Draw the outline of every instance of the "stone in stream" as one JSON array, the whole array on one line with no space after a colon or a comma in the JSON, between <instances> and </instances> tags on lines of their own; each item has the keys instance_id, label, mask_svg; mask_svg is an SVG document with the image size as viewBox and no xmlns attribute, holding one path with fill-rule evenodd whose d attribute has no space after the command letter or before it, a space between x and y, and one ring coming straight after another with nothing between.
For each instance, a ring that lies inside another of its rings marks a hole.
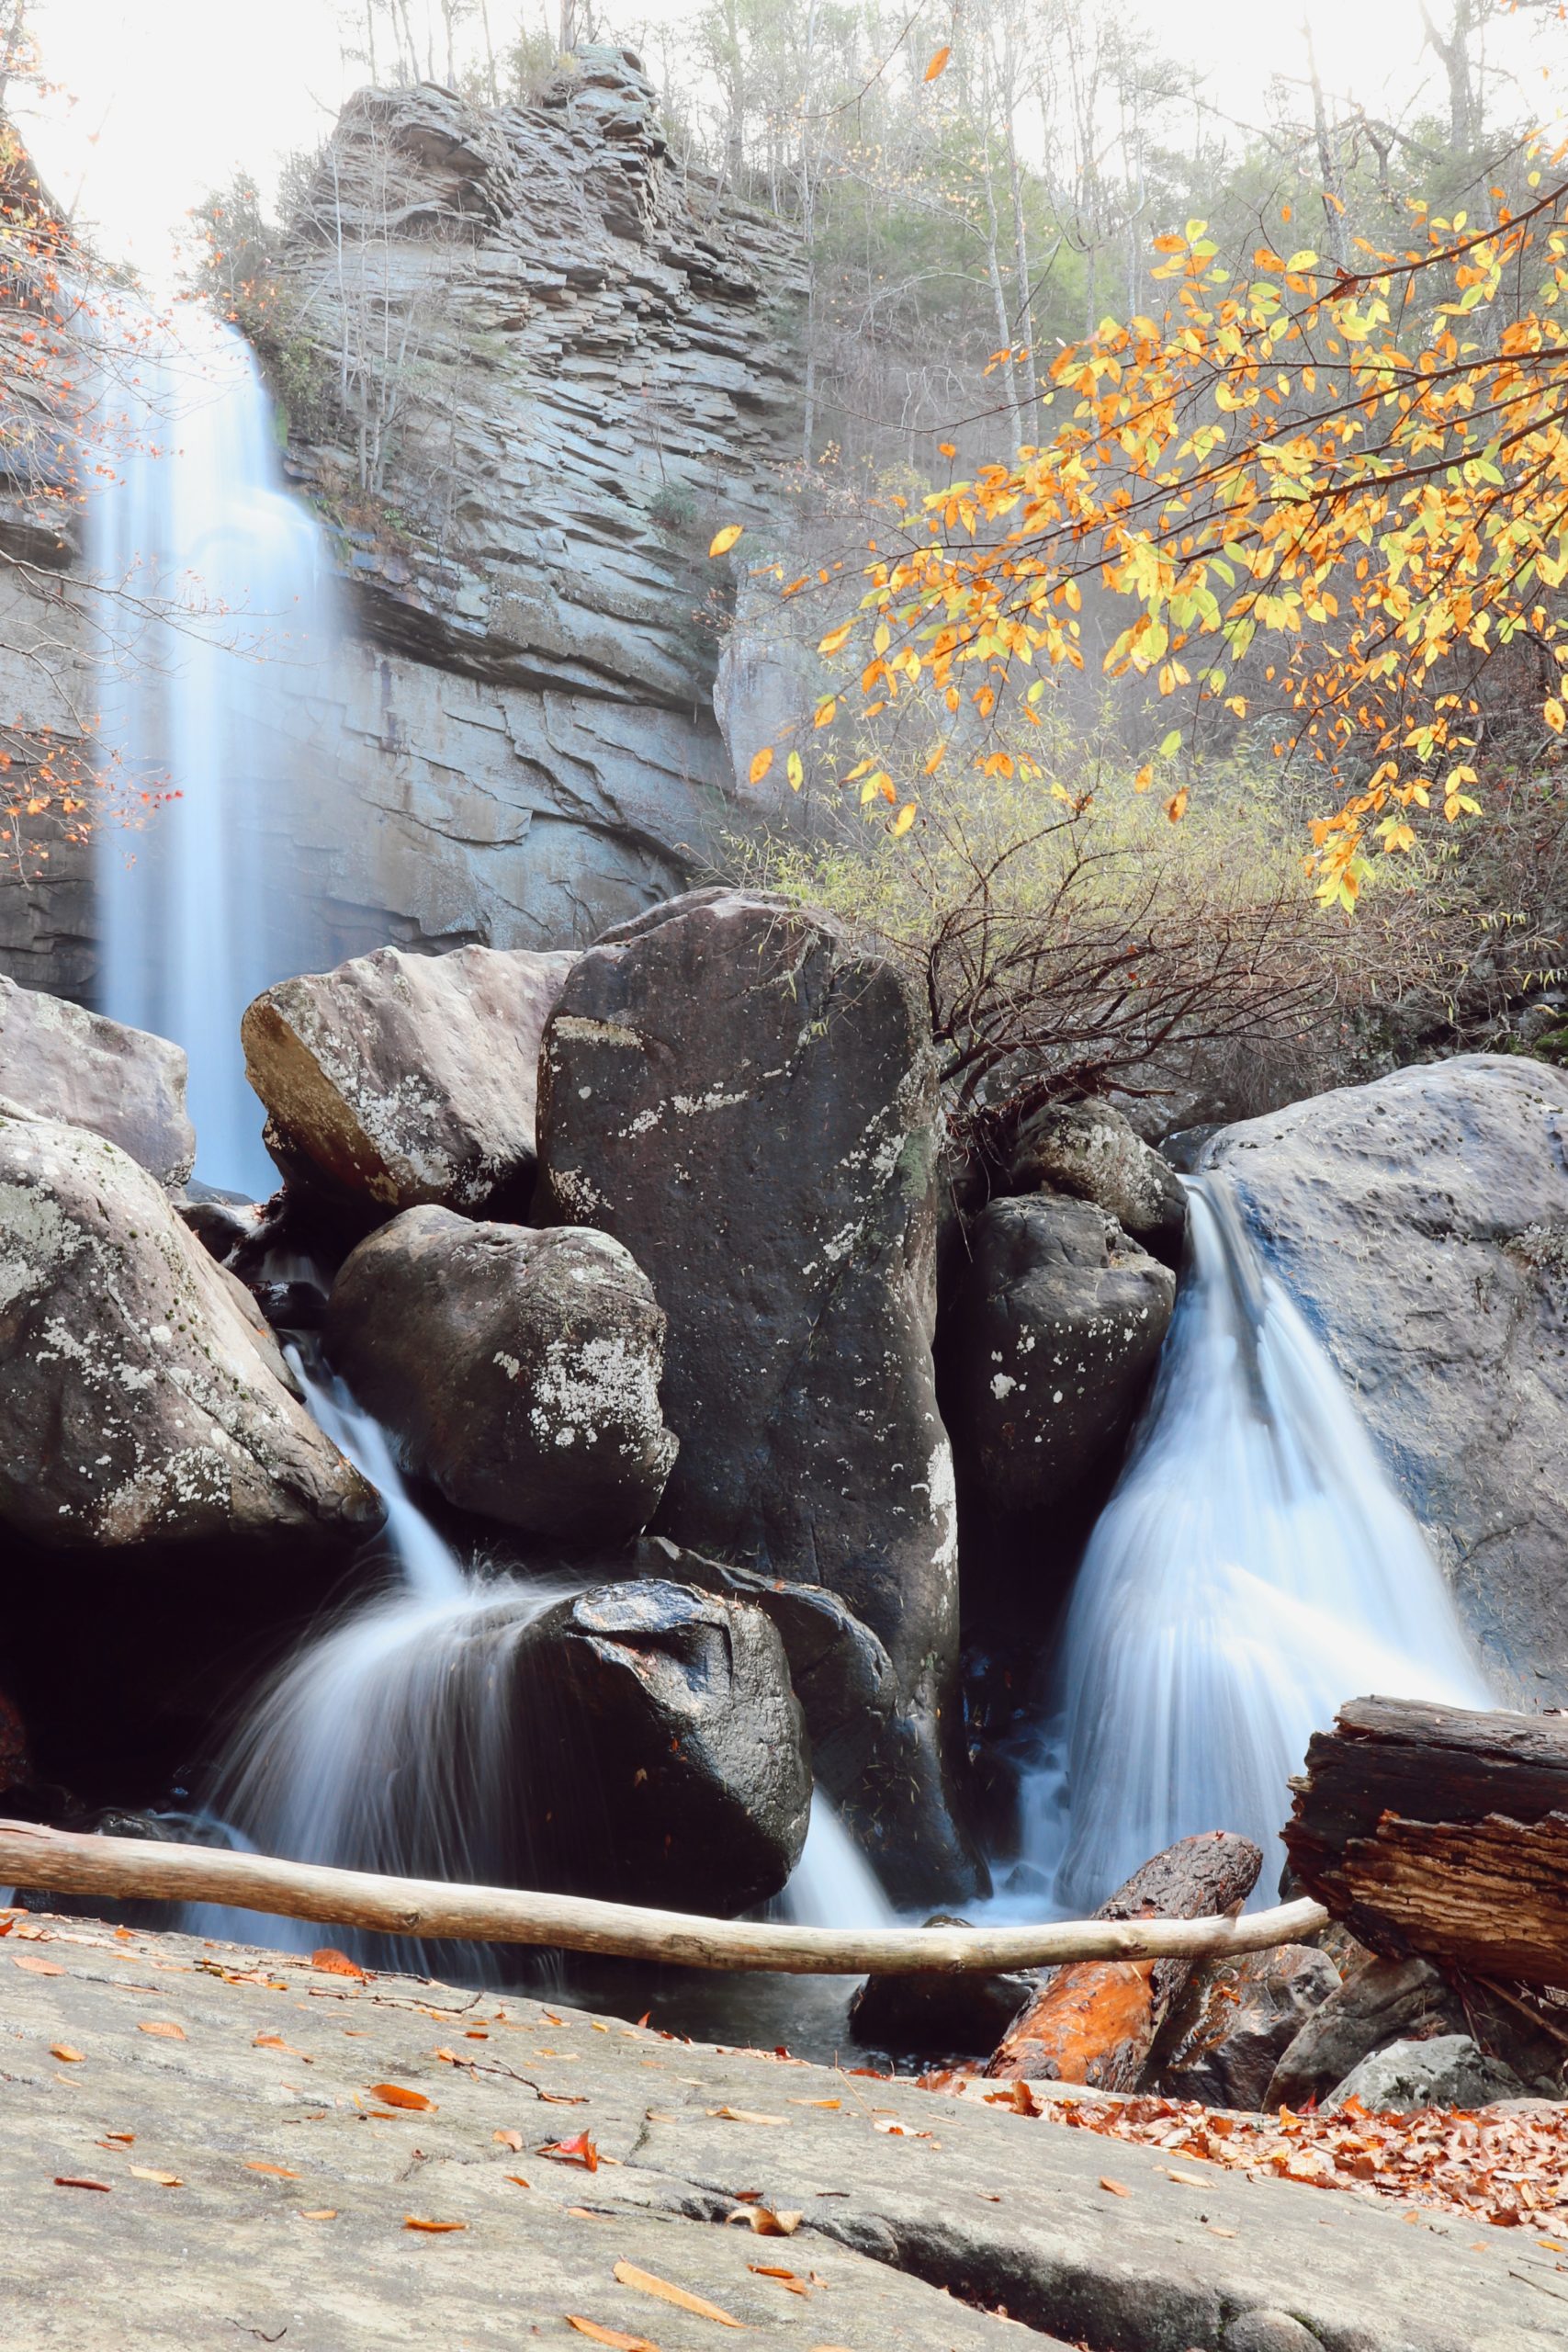
<instances>
[{"instance_id":1,"label":"stone in stream","mask_svg":"<svg viewBox=\"0 0 1568 2352\"><path fill-rule=\"evenodd\" d=\"M1090 1101L1047 1104L1026 1119L1019 1129L1009 1173L1009 1190L1019 1194L1040 1191L1069 1195L1096 1204L1130 1237L1171 1268L1180 1268L1187 1225L1187 1196L1172 1166L1136 1134L1124 1115L1108 1102Z\"/></svg>"},{"instance_id":2,"label":"stone in stream","mask_svg":"<svg viewBox=\"0 0 1568 2352\"><path fill-rule=\"evenodd\" d=\"M526 1883L663 1908L729 1915L747 1910L780 1892L801 1854L808 1823L813 1782L802 1718L779 1633L761 1610L654 1578L591 1590L543 1612L520 1636L512 1667L519 1753L516 1775Z\"/></svg>"},{"instance_id":3,"label":"stone in stream","mask_svg":"<svg viewBox=\"0 0 1568 2352\"><path fill-rule=\"evenodd\" d=\"M892 965L855 950L838 923L778 899L717 888L680 898L604 937L573 967L546 1033L540 1072L538 1213L547 1224L592 1224L624 1243L650 1278L670 1322L664 1405L682 1446L657 1524L675 1541L795 1584L827 1586L883 1644L897 1683L897 1707L847 1812L892 1892L950 1898L974 1891L981 1867L950 1811L939 1711L952 1695L959 1622L952 1456L935 1398L933 1358L937 1070L923 1008Z\"/></svg>"},{"instance_id":4,"label":"stone in stream","mask_svg":"<svg viewBox=\"0 0 1568 2352\"><path fill-rule=\"evenodd\" d=\"M1119 2091L1134 2090L1171 2005L1186 1985L1193 1964L1185 1959L1067 1963L1042 1974L1034 1999L1013 2022L984 2072L992 2078L1056 2080ZM1263 1857L1255 1843L1233 1833L1212 1832L1182 1839L1145 1863L1093 1916L1107 1919L1216 1917L1239 1910L1256 1883Z\"/></svg>"},{"instance_id":5,"label":"stone in stream","mask_svg":"<svg viewBox=\"0 0 1568 2352\"><path fill-rule=\"evenodd\" d=\"M1173 1309L1176 1285L1172 1272L1132 1241L1103 1210L1089 1201L1033 1194L992 1201L969 1227L970 1262L954 1283L952 1310L942 1333L944 1391L964 1484L990 1524L1041 1532L1052 1514L1112 1470L1152 1374Z\"/></svg>"},{"instance_id":6,"label":"stone in stream","mask_svg":"<svg viewBox=\"0 0 1568 2352\"><path fill-rule=\"evenodd\" d=\"M177 1216L156 1180L114 1144L92 1133L0 1104L0 1521L51 1551L107 1550L291 1533L366 1535L381 1522L380 1500L306 1413L271 1334L243 1288L215 1263Z\"/></svg>"},{"instance_id":7,"label":"stone in stream","mask_svg":"<svg viewBox=\"0 0 1568 2352\"><path fill-rule=\"evenodd\" d=\"M410 1209L363 1240L344 1263L331 1292L323 1333L327 1356L363 1406L386 1426L412 1468L429 1477L452 1504L534 1534L580 1544L636 1534L656 1508L677 1450L660 1407L666 1320L645 1275L621 1244L594 1229L536 1229L470 1219L436 1205Z\"/></svg>"},{"instance_id":8,"label":"stone in stream","mask_svg":"<svg viewBox=\"0 0 1568 2352\"><path fill-rule=\"evenodd\" d=\"M1340 1985L1340 1973L1326 1952L1302 1945L1282 1945L1266 1951L1200 1963L1171 2007L1149 2059L1143 2081L1168 2098L1235 2109L1262 2109L1278 2061L1305 2022Z\"/></svg>"},{"instance_id":9,"label":"stone in stream","mask_svg":"<svg viewBox=\"0 0 1568 2352\"><path fill-rule=\"evenodd\" d=\"M1409 2114L1432 2106L1471 2109L1525 2096L1526 2086L1506 2064L1484 2054L1469 2034L1450 2034L1419 2041L1397 2041L1361 2060L1322 2104L1324 2112L1336 2112L1355 2098L1368 2112Z\"/></svg>"},{"instance_id":10,"label":"stone in stream","mask_svg":"<svg viewBox=\"0 0 1568 2352\"><path fill-rule=\"evenodd\" d=\"M177 1190L188 1177L195 1159L196 1138L186 1108L186 1058L183 1049L171 1042L0 977L0 1097L42 1117L86 1128L117 1145L167 1189Z\"/></svg>"},{"instance_id":11,"label":"stone in stream","mask_svg":"<svg viewBox=\"0 0 1568 2352\"><path fill-rule=\"evenodd\" d=\"M438 956L412 956L389 946L326 972L284 980L254 1000L241 1023L247 1075L268 1112L265 1143L290 1187L332 1207L378 1220L417 1204L435 1204L476 1216L524 1216L535 1178L535 1118L539 1042L547 1015L573 960L570 954L467 947Z\"/></svg>"},{"instance_id":12,"label":"stone in stream","mask_svg":"<svg viewBox=\"0 0 1568 2352\"><path fill-rule=\"evenodd\" d=\"M848 2021L852 2038L861 2045L900 2055L917 2054L924 2059L973 2057L994 2049L1037 1990L1034 1977L1017 1972L933 1972L924 1974L872 1975L863 1981L851 1999ZM967 1928L973 1923L956 1916L938 1913L924 1921L925 1928Z\"/></svg>"},{"instance_id":13,"label":"stone in stream","mask_svg":"<svg viewBox=\"0 0 1568 2352\"><path fill-rule=\"evenodd\" d=\"M1250 1229L1355 1394L1360 1414L1418 1520L1484 1653L1501 1701L1537 1708L1568 1702L1568 1579L1562 1576L1562 1528L1568 1507L1568 1458L1562 1444L1568 1394L1568 1071L1516 1055L1466 1056L1399 1070L1370 1085L1336 1091L1226 1129L1210 1143L1205 1162L1229 1180Z\"/></svg>"}]
</instances>

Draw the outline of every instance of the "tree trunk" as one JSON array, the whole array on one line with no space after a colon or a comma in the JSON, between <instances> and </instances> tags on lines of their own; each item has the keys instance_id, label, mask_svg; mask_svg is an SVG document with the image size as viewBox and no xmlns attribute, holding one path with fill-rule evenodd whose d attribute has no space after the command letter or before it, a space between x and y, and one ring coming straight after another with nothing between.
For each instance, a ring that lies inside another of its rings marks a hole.
<instances>
[{"instance_id":1,"label":"tree trunk","mask_svg":"<svg viewBox=\"0 0 1568 2352\"><path fill-rule=\"evenodd\" d=\"M1314 1735L1284 1838L1292 1864L1304 1886L1371 1948L1392 1959L1416 1953L1473 1976L1556 1986L1568 1984L1568 1720L1478 1712L1425 1703L1365 1698L1342 1709L1334 1732Z\"/></svg>"},{"instance_id":2,"label":"tree trunk","mask_svg":"<svg viewBox=\"0 0 1568 2352\"><path fill-rule=\"evenodd\" d=\"M1055 1970L1010 2030L985 2071L999 2079L1053 2079L1126 2092L1135 2087L1159 2028L1191 1972L1190 1960L1175 1959L1079 1962ZM1104 1919L1188 1918L1237 1912L1257 1882L1262 1857L1251 1841L1230 1833L1215 1832L1183 1839L1146 1862L1094 1916Z\"/></svg>"}]
</instances>

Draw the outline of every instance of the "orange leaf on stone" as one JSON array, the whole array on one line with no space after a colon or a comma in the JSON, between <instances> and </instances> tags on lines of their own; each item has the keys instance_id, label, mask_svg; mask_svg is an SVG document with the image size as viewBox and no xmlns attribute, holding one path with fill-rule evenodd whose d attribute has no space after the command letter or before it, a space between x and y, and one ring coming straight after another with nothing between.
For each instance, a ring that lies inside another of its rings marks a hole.
<instances>
[{"instance_id":1,"label":"orange leaf on stone","mask_svg":"<svg viewBox=\"0 0 1568 2352\"><path fill-rule=\"evenodd\" d=\"M521 2153L524 2144L521 2133L513 2129L508 2128L496 2130L492 2135L494 2143L507 2147L514 2153Z\"/></svg>"},{"instance_id":2,"label":"orange leaf on stone","mask_svg":"<svg viewBox=\"0 0 1568 2352\"><path fill-rule=\"evenodd\" d=\"M599 2153L589 2132L585 2131L567 2139L544 2144L538 2152L558 2162L579 2165L592 2172L597 2171L600 2161Z\"/></svg>"},{"instance_id":3,"label":"orange leaf on stone","mask_svg":"<svg viewBox=\"0 0 1568 2352\"><path fill-rule=\"evenodd\" d=\"M255 2160L246 2160L246 2169L281 2178L293 2179L300 2177L297 2172L275 2164Z\"/></svg>"},{"instance_id":4,"label":"orange leaf on stone","mask_svg":"<svg viewBox=\"0 0 1568 2352\"><path fill-rule=\"evenodd\" d=\"M151 2037L178 2041L184 2041L187 2038L182 2026L173 2020L140 2020L137 2029Z\"/></svg>"},{"instance_id":5,"label":"orange leaf on stone","mask_svg":"<svg viewBox=\"0 0 1568 2352\"><path fill-rule=\"evenodd\" d=\"M311 1955L311 1967L320 1972L342 1975L361 1981L368 1981L371 1972L355 1963L347 1954L333 1947L318 1948Z\"/></svg>"},{"instance_id":6,"label":"orange leaf on stone","mask_svg":"<svg viewBox=\"0 0 1568 2352\"><path fill-rule=\"evenodd\" d=\"M465 2231L468 2226L466 2222L439 2220L406 2215L404 2224L406 2229L430 2233L448 2233Z\"/></svg>"},{"instance_id":7,"label":"orange leaf on stone","mask_svg":"<svg viewBox=\"0 0 1568 2352\"><path fill-rule=\"evenodd\" d=\"M392 2083L379 2083L368 2086L368 2095L380 2099L386 2107L419 2112L436 2112L436 2103L422 2093Z\"/></svg>"},{"instance_id":8,"label":"orange leaf on stone","mask_svg":"<svg viewBox=\"0 0 1568 2352\"><path fill-rule=\"evenodd\" d=\"M615 2264L614 2274L618 2282L655 2297L693 2314L731 2328L740 2328L745 2324L716 2305L627 2261L622 2260Z\"/></svg>"},{"instance_id":9,"label":"orange leaf on stone","mask_svg":"<svg viewBox=\"0 0 1568 2352\"><path fill-rule=\"evenodd\" d=\"M61 1963L36 1955L17 1953L12 1955L14 1966L20 1970L41 1975L57 1976L66 1972Z\"/></svg>"},{"instance_id":10,"label":"orange leaf on stone","mask_svg":"<svg viewBox=\"0 0 1568 2352\"><path fill-rule=\"evenodd\" d=\"M658 2352L658 2347L648 2339L608 2327L581 2315L565 2314L566 2324L575 2331L593 2342L612 2348L612 2352Z\"/></svg>"},{"instance_id":11,"label":"orange leaf on stone","mask_svg":"<svg viewBox=\"0 0 1568 2352\"><path fill-rule=\"evenodd\" d=\"M72 2064L84 2063L84 2053L71 2045L62 2042L51 2045L51 2055L62 2063Z\"/></svg>"}]
</instances>

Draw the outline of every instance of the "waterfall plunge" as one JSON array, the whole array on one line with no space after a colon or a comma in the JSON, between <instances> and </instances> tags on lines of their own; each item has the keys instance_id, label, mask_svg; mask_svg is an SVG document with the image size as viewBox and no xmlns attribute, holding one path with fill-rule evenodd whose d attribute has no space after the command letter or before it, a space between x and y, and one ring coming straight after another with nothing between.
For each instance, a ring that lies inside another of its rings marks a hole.
<instances>
[{"instance_id":1,"label":"waterfall plunge","mask_svg":"<svg viewBox=\"0 0 1568 2352\"><path fill-rule=\"evenodd\" d=\"M1014 1896L1037 1911L1042 1892L1069 1915L1092 1909L1147 1858L1184 1835L1220 1827L1251 1836L1266 1854L1259 1894L1272 1900L1291 1775L1301 1770L1308 1740L1348 1699L1371 1692L1487 1707L1492 1702L1424 1537L1375 1453L1350 1396L1294 1304L1261 1263L1221 1178L1193 1182L1189 1264L1155 1385L1121 1479L1085 1551L1052 1679L1051 1724L1023 1784L1023 1869Z\"/></svg>"},{"instance_id":2,"label":"waterfall plunge","mask_svg":"<svg viewBox=\"0 0 1568 2352\"><path fill-rule=\"evenodd\" d=\"M130 311L105 323L105 379L96 437L107 444L116 478L87 502L88 556L95 579L112 593L99 644L102 758L110 776L109 805L98 814L97 870L102 949L99 1007L113 1017L174 1038L187 1050L199 1172L210 1182L263 1194L276 1182L260 1140L260 1111L245 1082L237 1043L240 1013L262 987L333 959L323 920L302 889L289 835L304 808L305 731L288 710L333 650L334 616L329 568L318 526L283 485L270 406L243 339L203 312L186 309L175 328L156 332Z\"/></svg>"}]
</instances>

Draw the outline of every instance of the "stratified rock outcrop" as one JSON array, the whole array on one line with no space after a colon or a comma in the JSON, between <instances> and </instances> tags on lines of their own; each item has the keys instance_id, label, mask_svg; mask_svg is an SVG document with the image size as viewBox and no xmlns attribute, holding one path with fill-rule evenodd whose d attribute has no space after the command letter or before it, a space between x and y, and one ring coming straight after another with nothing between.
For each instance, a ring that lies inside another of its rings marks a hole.
<instances>
[{"instance_id":1,"label":"stratified rock outcrop","mask_svg":"<svg viewBox=\"0 0 1568 2352\"><path fill-rule=\"evenodd\" d=\"M437 1206L409 1210L363 1241L340 1271L328 1305L324 1338L330 1362L397 1442L411 1466L431 1478L451 1503L535 1534L577 1544L635 1535L654 1512L677 1450L659 1402L666 1321L649 1282L625 1247L597 1230L543 1231L468 1219Z\"/></svg>"},{"instance_id":2,"label":"stratified rock outcrop","mask_svg":"<svg viewBox=\"0 0 1568 2352\"><path fill-rule=\"evenodd\" d=\"M297 1401L272 1336L242 1286L221 1270L180 1220L153 1178L107 1139L0 1105L0 1523L54 1551L189 1544L222 1538L369 1533L382 1518L380 1501Z\"/></svg>"},{"instance_id":3,"label":"stratified rock outcrop","mask_svg":"<svg viewBox=\"0 0 1568 2352\"><path fill-rule=\"evenodd\" d=\"M116 1144L166 1187L178 1188L190 1174L197 1143L186 1106L186 1056L170 1041L85 1011L73 1003L0 978L0 1097L44 1117L89 1129Z\"/></svg>"},{"instance_id":4,"label":"stratified rock outcrop","mask_svg":"<svg viewBox=\"0 0 1568 2352\"><path fill-rule=\"evenodd\" d=\"M1366 1087L1338 1090L1227 1129L1211 1144L1206 1162L1229 1180L1252 1231L1355 1394L1359 1410L1427 1533L1499 1687L1533 1705L1568 1702L1568 1583L1562 1573L1568 1475L1562 1435L1568 1415L1568 1072L1520 1057L1473 1056L1406 1069Z\"/></svg>"},{"instance_id":5,"label":"stratified rock outcrop","mask_svg":"<svg viewBox=\"0 0 1568 2352\"><path fill-rule=\"evenodd\" d=\"M265 1139L290 1188L368 1217L383 1217L416 1205L436 1204L476 1216L525 1215L536 1175L535 1125L538 1054L544 1025L573 958L569 955L468 948L442 956L412 956L389 946L326 973L288 979L265 991L247 1010L241 1028L248 1077L269 1114Z\"/></svg>"},{"instance_id":6,"label":"stratified rock outcrop","mask_svg":"<svg viewBox=\"0 0 1568 2352\"><path fill-rule=\"evenodd\" d=\"M657 1526L677 1541L794 1582L829 1586L881 1641L891 1662L900 1702L874 1768L858 1790L841 1791L883 1866L926 1886L967 1892L975 1871L946 1808L937 1716L955 1668L958 1589L952 1456L935 1399L933 1369L936 1071L922 1008L892 966L855 952L831 920L765 897L716 889L689 895L598 943L572 969L546 1034L539 1098L540 1213L551 1222L594 1225L624 1242L650 1278L670 1322L664 1404L682 1445Z\"/></svg>"}]
</instances>

